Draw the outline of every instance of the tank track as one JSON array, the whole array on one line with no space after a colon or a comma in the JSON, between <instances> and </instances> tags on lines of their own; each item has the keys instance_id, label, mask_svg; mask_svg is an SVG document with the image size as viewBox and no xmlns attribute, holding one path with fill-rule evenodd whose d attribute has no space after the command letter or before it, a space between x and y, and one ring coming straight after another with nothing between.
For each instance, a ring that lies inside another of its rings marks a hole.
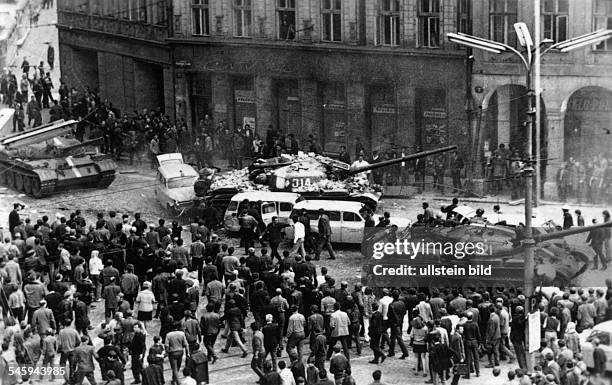
<instances>
[{"instance_id":1,"label":"tank track","mask_svg":"<svg viewBox=\"0 0 612 385\"><path fill-rule=\"evenodd\" d=\"M40 198L50 196L63 188L57 186L57 179L49 179L42 181L39 175L32 170L13 164L4 162L0 162L0 186L4 186L33 197ZM92 186L101 189L106 188L115 180L115 170L106 170L99 174L97 180L91 185L83 185L80 187L88 187Z\"/></svg>"},{"instance_id":2,"label":"tank track","mask_svg":"<svg viewBox=\"0 0 612 385\"><path fill-rule=\"evenodd\" d=\"M56 180L54 179L43 181L40 178L36 173L13 164L1 163L2 168L0 171L0 185L6 186L19 192L38 198L46 197L52 194L56 191Z\"/></svg>"},{"instance_id":3,"label":"tank track","mask_svg":"<svg viewBox=\"0 0 612 385\"><path fill-rule=\"evenodd\" d=\"M99 181L96 186L98 188L106 188L114 181L115 177L115 171L113 170L108 170L110 171L105 171L100 174L100 177Z\"/></svg>"}]
</instances>

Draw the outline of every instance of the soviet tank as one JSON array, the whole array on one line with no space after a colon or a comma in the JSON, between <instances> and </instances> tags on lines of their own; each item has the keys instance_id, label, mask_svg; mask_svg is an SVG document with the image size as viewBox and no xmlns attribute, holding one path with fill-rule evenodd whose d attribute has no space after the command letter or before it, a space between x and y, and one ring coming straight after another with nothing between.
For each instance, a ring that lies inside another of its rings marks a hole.
<instances>
[{"instance_id":1,"label":"soviet tank","mask_svg":"<svg viewBox=\"0 0 612 385\"><path fill-rule=\"evenodd\" d=\"M456 150L458 146L449 146L442 148L421 152L360 167L352 167L348 164L325 156L309 153L301 153L266 159L260 159L256 161L249 167L224 173L218 173L211 177L211 173L207 173L196 182L194 187L197 196L203 197L220 210L224 210L232 196L239 192L257 190L295 192L307 199L316 199L347 200L360 201L374 210L383 193L383 187L379 185L370 183L367 173L372 170L445 152Z\"/></svg>"},{"instance_id":2,"label":"soviet tank","mask_svg":"<svg viewBox=\"0 0 612 385\"><path fill-rule=\"evenodd\" d=\"M454 226L419 226L403 229L392 227L381 229L371 227L364 237L362 252L367 258L362 269L362 282L366 286L436 287L440 288L465 287L473 288L522 287L524 282L524 246L522 229L501 225L489 226L465 224ZM570 285L587 270L589 262L595 254L589 247L568 243L564 238L577 234L585 233L599 227L612 227L612 222L598 225L562 230L551 228L534 228L535 285L561 287ZM381 251L381 244L399 245L399 249L388 245L390 253ZM409 246L409 253L402 247L405 243ZM416 252L412 245L422 245ZM490 270L478 270L479 265ZM466 248L468 244L472 245L469 252ZM457 253L459 243L462 250Z\"/></svg>"},{"instance_id":3,"label":"soviet tank","mask_svg":"<svg viewBox=\"0 0 612 385\"><path fill-rule=\"evenodd\" d=\"M51 195L57 192L81 188L106 188L114 181L117 166L110 156L102 153L98 149L102 138L85 141L80 141L73 137L72 133L78 122L74 120L59 120L33 129L9 135L0 139L0 184L34 197L39 198Z\"/></svg>"}]
</instances>

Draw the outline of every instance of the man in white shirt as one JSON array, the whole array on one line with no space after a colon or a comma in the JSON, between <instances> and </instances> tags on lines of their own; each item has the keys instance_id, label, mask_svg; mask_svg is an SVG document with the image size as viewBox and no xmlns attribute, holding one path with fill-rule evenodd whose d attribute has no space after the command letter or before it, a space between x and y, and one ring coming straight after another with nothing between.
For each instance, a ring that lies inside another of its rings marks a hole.
<instances>
[{"instance_id":1,"label":"man in white shirt","mask_svg":"<svg viewBox=\"0 0 612 385\"><path fill-rule=\"evenodd\" d=\"M281 385L296 385L296 384L292 371L286 366L286 362L281 360L278 364L279 372L279 374L281 378Z\"/></svg>"},{"instance_id":2,"label":"man in white shirt","mask_svg":"<svg viewBox=\"0 0 612 385\"><path fill-rule=\"evenodd\" d=\"M380 300L379 302L380 306L380 310L383 316L383 321L387 321L388 319L388 309L389 305L393 302L393 298L389 295L389 289L385 288L383 290L383 296Z\"/></svg>"},{"instance_id":3,"label":"man in white shirt","mask_svg":"<svg viewBox=\"0 0 612 385\"><path fill-rule=\"evenodd\" d=\"M358 159L354 162L350 166L352 170L371 165L364 159L364 155L360 154ZM371 173L371 171L365 171L367 172L357 174L359 177L363 177L364 178L368 177Z\"/></svg>"},{"instance_id":4,"label":"man in white shirt","mask_svg":"<svg viewBox=\"0 0 612 385\"><path fill-rule=\"evenodd\" d=\"M293 224L294 230L294 248L292 249L292 253L299 252L302 257L305 257L306 254L304 246L305 232L305 228L303 224L299 222L298 217L292 217Z\"/></svg>"}]
</instances>

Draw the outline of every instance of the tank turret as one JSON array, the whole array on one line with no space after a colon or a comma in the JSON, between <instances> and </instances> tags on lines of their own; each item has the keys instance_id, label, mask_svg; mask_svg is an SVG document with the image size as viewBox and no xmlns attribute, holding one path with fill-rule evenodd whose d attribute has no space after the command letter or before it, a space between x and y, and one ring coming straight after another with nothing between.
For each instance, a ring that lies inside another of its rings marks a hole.
<instances>
[{"instance_id":1,"label":"tank turret","mask_svg":"<svg viewBox=\"0 0 612 385\"><path fill-rule=\"evenodd\" d=\"M109 156L99 152L98 147L102 140L101 138L81 142L70 136L78 122L74 120L65 121L60 120L25 131L5 136L0 141L0 184L38 198L50 195L57 191L88 187L107 188L115 178L116 163Z\"/></svg>"},{"instance_id":2,"label":"tank turret","mask_svg":"<svg viewBox=\"0 0 612 385\"><path fill-rule=\"evenodd\" d=\"M308 199L340 199L360 201L374 209L382 195L382 186L371 183L366 173L372 170L389 166L445 152L456 150L458 146L449 146L433 150L421 152L360 167L353 167L346 163L321 155L301 153L297 155L285 155L274 158L257 160L247 168L216 175L212 182L207 184L196 182L196 194L201 197L207 195L209 200L216 200L217 191L225 195L228 190L242 191L255 190L284 191L296 192ZM208 190L201 187L205 185L209 186Z\"/></svg>"}]
</instances>

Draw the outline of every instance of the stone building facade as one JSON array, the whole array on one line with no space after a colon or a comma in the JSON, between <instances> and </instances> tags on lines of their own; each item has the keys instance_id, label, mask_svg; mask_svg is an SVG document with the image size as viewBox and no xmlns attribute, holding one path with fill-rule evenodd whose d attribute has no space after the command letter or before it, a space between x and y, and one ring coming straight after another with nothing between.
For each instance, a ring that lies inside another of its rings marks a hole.
<instances>
[{"instance_id":1,"label":"stone building facade","mask_svg":"<svg viewBox=\"0 0 612 385\"><path fill-rule=\"evenodd\" d=\"M169 33L169 5L166 1L154 0L58 0L59 55L61 63L61 75L68 85L79 88L88 87L99 90L103 99L107 99L122 112L154 108L161 108L171 115L174 111L172 88L173 83L171 53L166 43Z\"/></svg>"},{"instance_id":2,"label":"stone building facade","mask_svg":"<svg viewBox=\"0 0 612 385\"><path fill-rule=\"evenodd\" d=\"M587 46L568 53L550 51L541 58L541 104L539 112L541 119L540 151L542 183L542 189L545 198L555 198L557 194L555 179L562 162L574 159L585 163L597 154L611 157L612 137L609 130L612 119L612 39L595 46ZM482 113L475 120L475 125L480 119L480 150L483 155L502 144L520 149L525 140L524 118L527 105L525 71L514 54L497 54L474 50L472 94L477 106L482 107ZM612 0L542 0L539 14L541 26L540 40L551 39L556 42L562 41L603 28L612 28ZM534 29L535 12L533 1L499 0L473 0L473 35L510 44L517 47L513 23L519 21L525 22L536 40Z\"/></svg>"},{"instance_id":3,"label":"stone building facade","mask_svg":"<svg viewBox=\"0 0 612 385\"><path fill-rule=\"evenodd\" d=\"M468 14L462 20L458 14L460 2L453 0L193 0L174 2L174 35L168 41L180 66L175 69L177 115L196 125L208 113L215 122L224 121L231 128L254 123L258 134L263 136L270 125L303 141L314 135L328 152L336 152L344 144L352 154L356 138L360 138L368 150L406 146L409 151L437 147L450 143L467 144L465 51L444 40L445 33L457 30L459 24L468 25Z\"/></svg>"}]
</instances>

